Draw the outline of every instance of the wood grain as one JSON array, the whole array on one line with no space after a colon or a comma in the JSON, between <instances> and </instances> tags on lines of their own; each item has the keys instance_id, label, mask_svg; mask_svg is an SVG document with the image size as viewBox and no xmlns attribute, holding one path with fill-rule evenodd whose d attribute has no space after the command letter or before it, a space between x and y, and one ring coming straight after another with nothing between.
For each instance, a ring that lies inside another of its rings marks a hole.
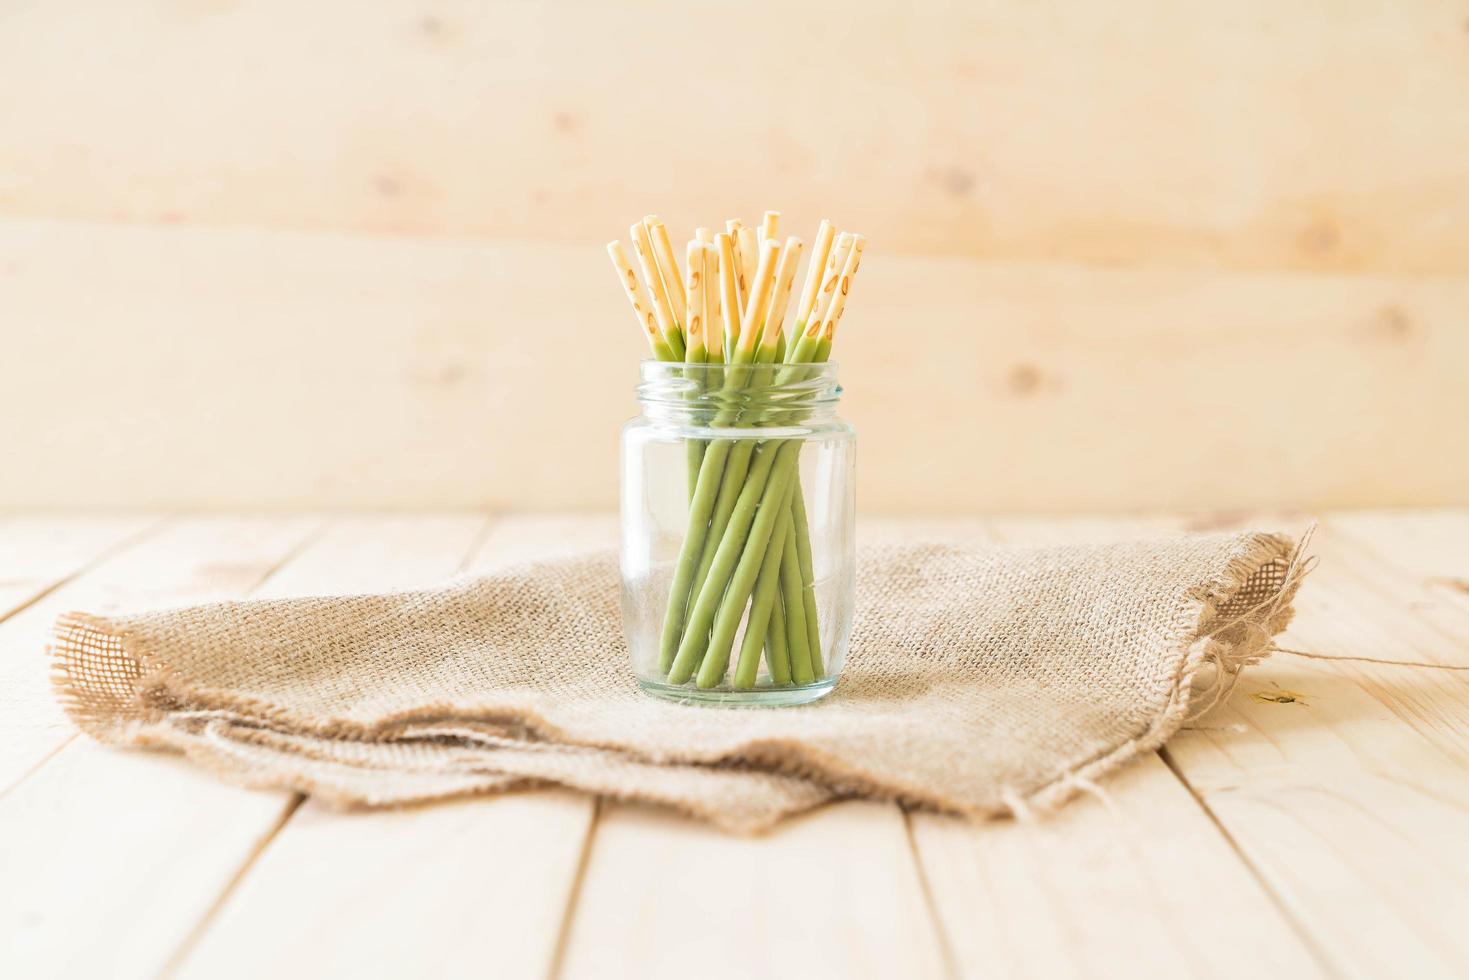
<instances>
[{"instance_id":1,"label":"wood grain","mask_svg":"<svg viewBox=\"0 0 1469 980\"><path fill-rule=\"evenodd\" d=\"M98 612L229 598L250 592L322 524L311 517L180 520L117 554L0 626L0 681L5 735L0 748L0 800L0 881L0 922L25 924L4 942L5 972L20 976L152 976L292 804L290 794L253 792L225 784L173 757L111 750L77 735L49 694L44 646L49 624L59 611L76 607Z\"/></svg>"},{"instance_id":2,"label":"wood grain","mask_svg":"<svg viewBox=\"0 0 1469 980\"><path fill-rule=\"evenodd\" d=\"M38 964L54 958L70 973L103 972L121 976L152 975L176 957L191 935L212 922L213 910L295 811L300 798L288 793L253 791L221 784L207 773L168 757L106 749L80 738L50 759L0 807L0 825L38 845L14 870L26 893L24 915L45 909L24 943L22 962ZM484 528L483 516L429 516L425 517L346 517L335 520L252 593L258 598L408 587L447 575L459 566ZM217 522L239 556L248 554L249 541L270 541L269 528L258 521L240 521L234 526ZM266 950L284 948L272 944L253 948Z\"/></svg>"},{"instance_id":3,"label":"wood grain","mask_svg":"<svg viewBox=\"0 0 1469 980\"><path fill-rule=\"evenodd\" d=\"M345 814L308 801L264 851L178 970L179 977L248 977L299 975L312 970L331 976L472 976L492 968L495 977L542 977L552 954L593 803L572 793L542 791L374 813Z\"/></svg>"},{"instance_id":4,"label":"wood grain","mask_svg":"<svg viewBox=\"0 0 1469 980\"><path fill-rule=\"evenodd\" d=\"M1413 612L1417 621L1451 638L1469 638L1469 515L1461 511L1429 512L1362 512L1331 515L1329 527L1358 577L1372 582L1378 601L1390 601ZM1442 658L1441 662L1469 668L1469 642L1451 646L1429 643L1414 646L1414 656L1403 659Z\"/></svg>"},{"instance_id":5,"label":"wood grain","mask_svg":"<svg viewBox=\"0 0 1469 980\"><path fill-rule=\"evenodd\" d=\"M964 977L1238 977L1254 975L1309 977L1324 975L1310 948L1190 794L1153 752L1105 781L1106 805L1085 795L1054 815L1033 825L1006 820L977 825L935 815L911 814L916 851ZM1248 944L1220 944L1198 923L1202 918L1226 922L1249 936Z\"/></svg>"},{"instance_id":6,"label":"wood grain","mask_svg":"<svg viewBox=\"0 0 1469 980\"><path fill-rule=\"evenodd\" d=\"M563 974L569 978L632 976L655 978L702 977L798 976L803 977L943 977L945 972L941 940L930 915L899 810L891 804L846 801L789 819L761 838L738 838L674 815L642 807L610 805L599 822L567 940Z\"/></svg>"},{"instance_id":7,"label":"wood grain","mask_svg":"<svg viewBox=\"0 0 1469 980\"><path fill-rule=\"evenodd\" d=\"M611 507L617 422L628 414L638 340L597 246L651 208L675 234L780 207L786 230L808 237L822 216L867 233L873 243L843 337L847 414L863 431L863 506L890 511L1042 511L1449 505L1469 498L1469 463L1445 421L1469 415L1469 341L1461 327L1469 293L1469 35L1461 2L1127 0L1123 7L947 4L865 9L752 0L739 9L657 0L618 4L383 0L367 10L340 0L174 0L141 14L100 5L11 4L0 15L0 84L46 97L0 100L0 444L0 507ZM711 70L708 38L741 55L731 70Z\"/></svg>"},{"instance_id":8,"label":"wood grain","mask_svg":"<svg viewBox=\"0 0 1469 980\"><path fill-rule=\"evenodd\" d=\"M1132 0L1123 7L959 4L852 8L760 0L728 8L659 0L562 8L529 2L290 3L172 2L139 16L120 8L10 5L0 35L6 87L47 97L7 100L0 109L0 215L601 241L652 208L679 229L782 207L789 228L809 229L824 215L867 232L885 250L980 254L1002 258L1435 273L1469 270L1469 115L1461 111L1469 74L1463 4L1441 0L1384 6L1361 1L1296 3ZM712 39L739 63L710 70Z\"/></svg>"},{"instance_id":9,"label":"wood grain","mask_svg":"<svg viewBox=\"0 0 1469 980\"><path fill-rule=\"evenodd\" d=\"M1322 661L1279 655L1245 674L1231 700L1207 718L1208 726L1178 735L1165 754L1221 823L1262 878L1313 936L1337 972L1354 977L1396 973L1436 977L1461 975L1469 962L1469 944L1462 929L1463 896L1469 885L1469 844L1462 830L1469 807L1469 756L1461 734L1469 722L1469 684L1458 673L1422 668ZM1367 570L1342 557L1328 522L1317 538L1321 564L1301 593L1296 618L1281 645L1324 655L1464 662L1469 632L1450 634L1422 622L1397 582L1398 572L1382 562ZM1442 566L1454 552L1445 550L1420 566L1424 571Z\"/></svg>"},{"instance_id":10,"label":"wood grain","mask_svg":"<svg viewBox=\"0 0 1469 980\"><path fill-rule=\"evenodd\" d=\"M12 325L0 365L0 434L10 462L0 473L0 505L383 506L611 507L616 499L617 426L631 414L640 337L599 248L503 242L424 242L280 232L23 224L0 227L0 320ZM1469 279L1141 270L892 256L870 248L842 329L843 414L860 430L859 495L867 511L1061 510L1447 503L1469 498L1469 461L1449 420L1469 416L1469 333L1462 329Z\"/></svg>"},{"instance_id":11,"label":"wood grain","mask_svg":"<svg viewBox=\"0 0 1469 980\"><path fill-rule=\"evenodd\" d=\"M103 558L114 549L148 530L158 520L140 516L91 518L83 517L37 517L0 520L0 556L4 556L5 566L0 572L0 622Z\"/></svg>"}]
</instances>

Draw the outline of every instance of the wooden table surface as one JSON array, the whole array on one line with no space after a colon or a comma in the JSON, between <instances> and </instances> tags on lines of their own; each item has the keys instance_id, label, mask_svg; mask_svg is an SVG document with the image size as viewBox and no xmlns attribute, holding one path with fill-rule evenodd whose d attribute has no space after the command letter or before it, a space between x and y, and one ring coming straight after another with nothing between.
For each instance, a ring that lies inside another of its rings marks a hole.
<instances>
[{"instance_id":1,"label":"wooden table surface","mask_svg":"<svg viewBox=\"0 0 1469 980\"><path fill-rule=\"evenodd\" d=\"M17 516L0 519L0 976L422 976L565 977L874 976L1466 976L1469 965L1469 673L1279 654L1246 673L1228 703L1050 820L975 824L872 802L834 803L757 839L732 838L671 814L550 789L383 813L339 813L300 795L228 787L170 756L105 749L75 731L51 699L42 645L56 613L261 596L390 589L531 557L612 544L616 526L609 516L307 514L267 516ZM1326 514L1314 541L1322 562L1307 582L1283 646L1322 654L1469 667L1469 511ZM1303 520L1233 514L1191 519L867 520L863 540L932 532L969 540L1036 541L1125 536L1162 528L1262 525L1298 530Z\"/></svg>"}]
</instances>

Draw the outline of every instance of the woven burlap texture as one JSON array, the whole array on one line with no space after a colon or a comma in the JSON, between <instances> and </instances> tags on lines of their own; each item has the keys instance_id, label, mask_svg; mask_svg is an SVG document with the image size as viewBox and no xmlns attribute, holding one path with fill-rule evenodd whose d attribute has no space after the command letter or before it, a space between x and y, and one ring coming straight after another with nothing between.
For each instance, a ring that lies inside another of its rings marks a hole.
<instances>
[{"instance_id":1,"label":"woven burlap texture","mask_svg":"<svg viewBox=\"0 0 1469 980\"><path fill-rule=\"evenodd\" d=\"M637 690L620 633L617 560L608 553L534 564L432 590L380 595L224 603L126 616L63 615L56 625L50 653L58 695L77 724L105 743L175 749L229 780L251 786L293 789L346 805L388 805L546 784L668 805L736 831L754 831L834 797L863 796L972 816L1044 811L1131 757L1162 744L1200 703L1261 655L1287 621L1301 566L1293 542L1276 534L1250 533L1044 548L966 548L924 543L865 550L859 560L856 623L845 674L832 696L803 708L738 710L667 703Z\"/></svg>"}]
</instances>

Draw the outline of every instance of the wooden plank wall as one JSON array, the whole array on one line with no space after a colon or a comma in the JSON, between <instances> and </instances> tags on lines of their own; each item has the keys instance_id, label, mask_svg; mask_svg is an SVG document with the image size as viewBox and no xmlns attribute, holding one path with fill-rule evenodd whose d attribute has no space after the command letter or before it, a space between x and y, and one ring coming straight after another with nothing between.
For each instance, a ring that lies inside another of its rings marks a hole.
<instances>
[{"instance_id":1,"label":"wooden plank wall","mask_svg":"<svg viewBox=\"0 0 1469 980\"><path fill-rule=\"evenodd\" d=\"M599 246L654 209L676 230L778 206L799 235L825 214L872 237L842 341L848 415L862 430L862 506L874 510L1035 510L1434 504L1469 498L1469 465L1455 421L1469 414L1469 22L1462 3L1313 2L885 5L466 2L178 0L125 8L98 3L20 4L0 11L0 254L0 506L409 506L606 507L615 499L615 428L629 413L639 341Z\"/></svg>"}]
</instances>

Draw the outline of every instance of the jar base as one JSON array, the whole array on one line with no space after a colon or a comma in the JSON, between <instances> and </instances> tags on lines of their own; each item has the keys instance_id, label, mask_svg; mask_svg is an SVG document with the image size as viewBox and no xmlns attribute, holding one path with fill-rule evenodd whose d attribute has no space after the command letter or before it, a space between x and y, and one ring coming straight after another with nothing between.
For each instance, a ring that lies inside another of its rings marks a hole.
<instances>
[{"instance_id":1,"label":"jar base","mask_svg":"<svg viewBox=\"0 0 1469 980\"><path fill-rule=\"evenodd\" d=\"M681 704L704 705L723 707L788 707L811 703L829 694L836 686L836 678L832 677L805 685L786 687L758 687L751 689L734 689L726 687L702 689L688 685L677 686L639 678L638 683L645 692L654 696Z\"/></svg>"}]
</instances>

